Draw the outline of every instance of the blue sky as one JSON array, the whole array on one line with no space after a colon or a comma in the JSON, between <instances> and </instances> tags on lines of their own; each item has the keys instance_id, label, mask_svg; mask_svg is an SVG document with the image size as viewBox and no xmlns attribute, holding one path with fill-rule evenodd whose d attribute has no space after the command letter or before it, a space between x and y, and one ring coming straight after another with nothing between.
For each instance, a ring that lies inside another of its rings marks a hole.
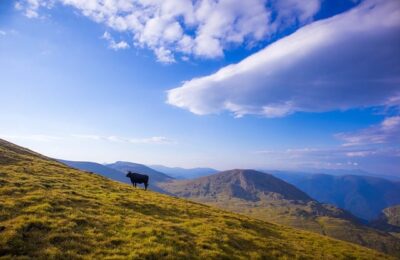
<instances>
[{"instance_id":1,"label":"blue sky","mask_svg":"<svg viewBox=\"0 0 400 260\"><path fill-rule=\"evenodd\" d=\"M400 102L400 19L396 15L400 8L397 0L373 1L309 1L305 4L298 0L255 1L128 1L33 0L13 1L3 0L0 4L0 137L56 158L102 162L125 160L142 163L189 167L208 166L219 169L242 168L292 169L327 168L361 169L376 173L399 175L400 166L400 119L398 109Z\"/></svg>"}]
</instances>

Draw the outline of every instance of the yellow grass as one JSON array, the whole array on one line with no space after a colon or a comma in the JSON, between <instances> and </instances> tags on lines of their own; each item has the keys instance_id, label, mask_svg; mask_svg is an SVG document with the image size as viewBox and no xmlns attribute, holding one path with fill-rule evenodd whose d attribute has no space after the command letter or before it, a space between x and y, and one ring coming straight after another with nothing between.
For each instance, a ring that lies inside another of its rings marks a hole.
<instances>
[{"instance_id":1,"label":"yellow grass","mask_svg":"<svg viewBox=\"0 0 400 260\"><path fill-rule=\"evenodd\" d=\"M34 257L42 259L161 259L207 259L211 258L228 259L391 259L388 256L363 247L300 230L272 224L185 200L138 189L106 179L100 176L72 169L52 160L36 155L0 140L0 259Z\"/></svg>"}]
</instances>

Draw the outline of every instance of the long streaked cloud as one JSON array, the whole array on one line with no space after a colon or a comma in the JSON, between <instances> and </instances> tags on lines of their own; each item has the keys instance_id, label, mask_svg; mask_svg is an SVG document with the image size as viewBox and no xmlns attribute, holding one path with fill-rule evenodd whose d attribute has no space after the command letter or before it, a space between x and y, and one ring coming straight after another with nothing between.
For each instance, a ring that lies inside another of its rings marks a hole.
<instances>
[{"instance_id":1,"label":"long streaked cloud","mask_svg":"<svg viewBox=\"0 0 400 260\"><path fill-rule=\"evenodd\" d=\"M337 146L339 147L312 148L314 147L299 148L295 148L283 150L275 150L271 149L267 150L261 150L253 152L256 156L263 158L265 162L273 163L282 166L280 167L294 168L298 167L297 170L301 170L303 168L332 168L334 169L343 168L362 169L373 172L383 168L388 168L390 172L398 174L397 170L400 166L400 148L392 147L351 147Z\"/></svg>"},{"instance_id":2,"label":"long streaked cloud","mask_svg":"<svg viewBox=\"0 0 400 260\"><path fill-rule=\"evenodd\" d=\"M308 147L304 148L294 148L283 150L264 150L254 151L255 154L273 155L277 155L284 156L287 160L288 158L292 159L312 156L314 158L326 159L328 160L336 158L345 158L350 157L354 158L359 157L365 157L373 155L386 155L391 154L395 156L400 156L400 148L378 147L341 147L321 148L317 148Z\"/></svg>"},{"instance_id":3,"label":"long streaked cloud","mask_svg":"<svg viewBox=\"0 0 400 260\"><path fill-rule=\"evenodd\" d=\"M45 142L49 142L63 139L62 137L58 136L42 134L38 134L18 135L14 135L0 134L0 138L8 140L17 140L30 141Z\"/></svg>"},{"instance_id":4,"label":"long streaked cloud","mask_svg":"<svg viewBox=\"0 0 400 260\"><path fill-rule=\"evenodd\" d=\"M79 134L75 134L70 136L81 139L94 140L99 140L115 142L129 143L136 144L171 144L175 143L173 140L163 136L157 136L142 138L130 138L115 136L107 136L95 135Z\"/></svg>"},{"instance_id":5,"label":"long streaked cloud","mask_svg":"<svg viewBox=\"0 0 400 260\"><path fill-rule=\"evenodd\" d=\"M7 134L1 135L0 133L0 138L7 139L5 140L22 141L49 142L63 140L79 139L82 140L100 141L115 142L135 144L172 144L176 143L175 141L166 137L162 136L157 136L141 138L129 138L111 135L110 136L106 136L90 134L75 134L59 136L50 135L42 134L16 135L5 135Z\"/></svg>"},{"instance_id":6,"label":"long streaked cloud","mask_svg":"<svg viewBox=\"0 0 400 260\"><path fill-rule=\"evenodd\" d=\"M396 144L400 144L400 116L392 116L394 117L389 117L379 124L357 131L349 133L339 133L335 136L344 142L343 146L357 146L364 145L381 144L385 144L390 143L391 145Z\"/></svg>"},{"instance_id":7,"label":"long streaked cloud","mask_svg":"<svg viewBox=\"0 0 400 260\"><path fill-rule=\"evenodd\" d=\"M254 114L269 117L282 117L299 111L308 112L319 112L376 106L400 106L400 0L367 0L348 12L307 25L291 35L279 40L236 64L225 67L213 74L184 82L181 86L168 92L167 103L185 109L199 115L218 113L228 111L238 117L248 114Z\"/></svg>"},{"instance_id":8,"label":"long streaked cloud","mask_svg":"<svg viewBox=\"0 0 400 260\"><path fill-rule=\"evenodd\" d=\"M274 33L294 24L301 24L310 21L320 8L320 0L308 0L306 4L300 0L203 0L197 1L185 0L55 0L20 0L15 3L16 8L22 11L27 17L34 18L40 17L41 10L50 9L58 3L74 8L84 15L96 22L103 24L116 31L123 32L131 32L134 46L151 48L159 61L167 63L175 62L177 53L185 57L192 55L204 58L214 58L223 56L224 50L236 45L250 45L263 41Z\"/></svg>"},{"instance_id":9,"label":"long streaked cloud","mask_svg":"<svg viewBox=\"0 0 400 260\"><path fill-rule=\"evenodd\" d=\"M274 162L278 162L284 165L308 167L358 168L360 167L368 171L371 166L375 171L382 169L398 174L398 169L400 169L400 116L392 116L386 118L380 123L366 128L351 132L345 132L336 134L333 136L343 143L336 146L326 147L311 147L284 149L268 149L255 151L254 154L265 157Z\"/></svg>"}]
</instances>

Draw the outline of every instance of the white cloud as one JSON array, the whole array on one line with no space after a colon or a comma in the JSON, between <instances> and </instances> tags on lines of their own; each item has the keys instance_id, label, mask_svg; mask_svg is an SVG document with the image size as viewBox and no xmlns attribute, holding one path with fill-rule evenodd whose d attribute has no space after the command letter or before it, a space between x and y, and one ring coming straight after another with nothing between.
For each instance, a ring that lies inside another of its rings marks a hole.
<instances>
[{"instance_id":1,"label":"white cloud","mask_svg":"<svg viewBox=\"0 0 400 260\"><path fill-rule=\"evenodd\" d=\"M75 135L71 135L71 137L81 139L93 140L98 141L120 142L124 143L139 144L171 144L175 143L174 141L166 137L162 136L158 136L143 138L130 138L115 136L106 136L86 134L73 134Z\"/></svg>"},{"instance_id":2,"label":"white cloud","mask_svg":"<svg viewBox=\"0 0 400 260\"><path fill-rule=\"evenodd\" d=\"M131 143L136 143L153 144L170 144L174 143L172 140L162 136L156 136L154 137L138 139L129 139L128 141Z\"/></svg>"},{"instance_id":3,"label":"white cloud","mask_svg":"<svg viewBox=\"0 0 400 260\"><path fill-rule=\"evenodd\" d=\"M49 135L39 134L32 134L30 135L0 135L0 138L7 139L5 140L20 141L28 141L45 142L49 142L63 139L62 137Z\"/></svg>"},{"instance_id":4,"label":"white cloud","mask_svg":"<svg viewBox=\"0 0 400 260\"><path fill-rule=\"evenodd\" d=\"M0 36L5 36L7 33L4 31L0 30Z\"/></svg>"},{"instance_id":5,"label":"white cloud","mask_svg":"<svg viewBox=\"0 0 400 260\"><path fill-rule=\"evenodd\" d=\"M17 10L19 10L23 11L25 16L29 18L39 18L40 16L38 12L38 10L42 8L46 8L48 9L52 8L55 0L25 0L23 1L17 1L14 6Z\"/></svg>"},{"instance_id":6,"label":"white cloud","mask_svg":"<svg viewBox=\"0 0 400 260\"><path fill-rule=\"evenodd\" d=\"M102 37L103 39L107 40L108 44L109 44L109 48L113 49L114 50L126 49L130 47L128 43L124 41L122 41L116 42L109 32L105 31Z\"/></svg>"},{"instance_id":7,"label":"white cloud","mask_svg":"<svg viewBox=\"0 0 400 260\"><path fill-rule=\"evenodd\" d=\"M248 114L255 114L270 117L281 117L298 111L309 112L321 112L335 110L344 110L357 107L362 107L398 105L400 98L400 0L367 0L348 12L305 26L293 34L274 43L236 64L227 66L208 76L193 79L185 82L179 87L168 91L168 103L200 115L229 111L239 117Z\"/></svg>"},{"instance_id":8,"label":"white cloud","mask_svg":"<svg viewBox=\"0 0 400 260\"><path fill-rule=\"evenodd\" d=\"M315 13L319 10L320 0L308 0L306 5L304 1L296 0L273 1L267 0L202 0L198 1L186 0L57 0L21 0L14 4L16 8L23 11L25 15L32 18L40 16L39 11L44 8L50 8L56 3L75 8L83 14L96 22L101 23L116 31L132 33L134 46L150 48L156 55L159 61L169 63L175 61L175 54L185 55L189 54L205 58L213 58L223 56L225 50L233 45L249 44L262 41L275 32L296 22L302 23L311 20ZM116 45L115 48L121 48L129 43ZM275 19L271 15L271 11L278 14Z\"/></svg>"},{"instance_id":9,"label":"white cloud","mask_svg":"<svg viewBox=\"0 0 400 260\"><path fill-rule=\"evenodd\" d=\"M330 168L334 169L341 168L362 169L370 172L383 173L386 171L394 174L398 174L398 170L400 166L400 149L392 147L343 147L337 147L313 148L300 148L281 150L263 150L254 152L256 157L263 158L263 162L269 162L284 168L292 168L298 171L303 169L318 168Z\"/></svg>"},{"instance_id":10,"label":"white cloud","mask_svg":"<svg viewBox=\"0 0 400 260\"><path fill-rule=\"evenodd\" d=\"M45 142L49 142L61 140L67 140L76 139L96 141L119 142L123 143L140 144L174 144L175 142L167 137L161 136L157 136L142 138L129 138L116 136L110 135L112 136L106 136L90 134L75 134L58 136L42 134L17 135L0 134L0 138L8 140L17 141L24 141Z\"/></svg>"},{"instance_id":11,"label":"white cloud","mask_svg":"<svg viewBox=\"0 0 400 260\"><path fill-rule=\"evenodd\" d=\"M398 170L400 166L400 116L392 116L386 118L379 124L368 127L357 131L337 134L333 135L344 143L336 146L326 147L315 147L293 148L284 150L282 149L270 149L255 151L254 154L272 162L287 166L312 167L338 167L345 168L349 166L363 169L367 171L378 172L386 171L391 173L398 174Z\"/></svg>"},{"instance_id":12,"label":"white cloud","mask_svg":"<svg viewBox=\"0 0 400 260\"><path fill-rule=\"evenodd\" d=\"M315 13L320 9L320 1L309 1L287 0L273 0L278 10L278 15L279 19L277 19L277 23L291 24L291 23L296 22L302 23L306 22L312 18ZM279 26L279 24L274 25Z\"/></svg>"},{"instance_id":13,"label":"white cloud","mask_svg":"<svg viewBox=\"0 0 400 260\"><path fill-rule=\"evenodd\" d=\"M175 59L173 55L172 51L169 50L164 48L165 47L161 47L159 48L154 50L156 56L158 61L162 62L163 63L171 63L175 62Z\"/></svg>"},{"instance_id":14,"label":"white cloud","mask_svg":"<svg viewBox=\"0 0 400 260\"><path fill-rule=\"evenodd\" d=\"M376 151L351 151L353 152L348 152L347 151L346 156L351 157L364 157L376 154Z\"/></svg>"},{"instance_id":15,"label":"white cloud","mask_svg":"<svg viewBox=\"0 0 400 260\"><path fill-rule=\"evenodd\" d=\"M375 144L379 144L390 143L391 145L396 144L400 144L400 116L393 116L385 119L382 123L351 133L340 133L335 136L346 143L342 144L345 146L354 146Z\"/></svg>"},{"instance_id":16,"label":"white cloud","mask_svg":"<svg viewBox=\"0 0 400 260\"><path fill-rule=\"evenodd\" d=\"M97 135L81 134L72 134L71 137L81 139L97 140L101 140L102 138L101 136Z\"/></svg>"}]
</instances>

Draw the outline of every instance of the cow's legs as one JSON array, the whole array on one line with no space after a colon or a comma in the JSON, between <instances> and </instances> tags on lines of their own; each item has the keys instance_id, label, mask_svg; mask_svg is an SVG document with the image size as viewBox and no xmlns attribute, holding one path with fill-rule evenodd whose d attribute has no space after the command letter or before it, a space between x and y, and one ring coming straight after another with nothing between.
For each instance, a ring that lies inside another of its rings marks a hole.
<instances>
[{"instance_id":1,"label":"cow's legs","mask_svg":"<svg viewBox=\"0 0 400 260\"><path fill-rule=\"evenodd\" d=\"M148 184L147 182L144 183L145 189L146 190L147 190Z\"/></svg>"}]
</instances>

